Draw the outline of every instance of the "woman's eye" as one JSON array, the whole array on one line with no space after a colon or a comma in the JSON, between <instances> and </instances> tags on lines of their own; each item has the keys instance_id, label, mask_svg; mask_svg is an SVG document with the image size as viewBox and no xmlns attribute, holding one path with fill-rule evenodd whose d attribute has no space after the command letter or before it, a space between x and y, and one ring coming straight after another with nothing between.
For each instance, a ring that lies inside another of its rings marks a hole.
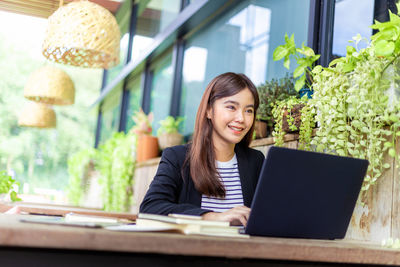
<instances>
[{"instance_id":1,"label":"woman's eye","mask_svg":"<svg viewBox=\"0 0 400 267\"><path fill-rule=\"evenodd\" d=\"M252 109L248 109L247 111L246 109L246 112L252 114L254 111Z\"/></svg>"},{"instance_id":2,"label":"woman's eye","mask_svg":"<svg viewBox=\"0 0 400 267\"><path fill-rule=\"evenodd\" d=\"M234 106L230 105L226 107L229 109L234 110L236 108Z\"/></svg>"}]
</instances>

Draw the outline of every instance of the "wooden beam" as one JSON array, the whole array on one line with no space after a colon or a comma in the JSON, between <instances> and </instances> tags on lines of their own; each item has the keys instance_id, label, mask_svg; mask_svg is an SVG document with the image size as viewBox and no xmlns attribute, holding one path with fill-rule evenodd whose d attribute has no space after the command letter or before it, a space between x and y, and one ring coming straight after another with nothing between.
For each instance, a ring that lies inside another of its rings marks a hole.
<instances>
[{"instance_id":1,"label":"wooden beam","mask_svg":"<svg viewBox=\"0 0 400 267\"><path fill-rule=\"evenodd\" d=\"M59 8L59 0L2 0L0 3L0 10L21 14L47 18ZM114 14L118 11L122 3L118 1L106 0L90 0L90 1L100 5L107 9ZM64 0L64 5L77 0Z\"/></svg>"}]
</instances>

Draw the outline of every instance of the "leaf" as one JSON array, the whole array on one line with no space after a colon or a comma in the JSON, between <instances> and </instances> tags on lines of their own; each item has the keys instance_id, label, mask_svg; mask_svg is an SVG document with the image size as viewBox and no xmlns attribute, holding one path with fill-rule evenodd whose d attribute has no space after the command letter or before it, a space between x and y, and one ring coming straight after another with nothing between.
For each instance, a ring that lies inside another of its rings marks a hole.
<instances>
[{"instance_id":1,"label":"leaf","mask_svg":"<svg viewBox=\"0 0 400 267\"><path fill-rule=\"evenodd\" d=\"M288 55L289 52L285 45L281 45L279 46L274 50L273 55L273 60L276 61L280 60Z\"/></svg>"},{"instance_id":2,"label":"leaf","mask_svg":"<svg viewBox=\"0 0 400 267\"><path fill-rule=\"evenodd\" d=\"M396 45L392 42L389 42L385 40L380 40L376 42L374 47L376 55L381 56L388 56L392 54L394 50L395 46Z\"/></svg>"},{"instance_id":3,"label":"leaf","mask_svg":"<svg viewBox=\"0 0 400 267\"><path fill-rule=\"evenodd\" d=\"M390 115L389 118L392 122L398 122L399 120L399 118L398 117L394 115Z\"/></svg>"},{"instance_id":4,"label":"leaf","mask_svg":"<svg viewBox=\"0 0 400 267\"><path fill-rule=\"evenodd\" d=\"M394 158L396 155L395 149L394 148L390 148L388 152L389 155Z\"/></svg>"},{"instance_id":5,"label":"leaf","mask_svg":"<svg viewBox=\"0 0 400 267\"><path fill-rule=\"evenodd\" d=\"M286 69L289 69L290 67L290 61L289 56L286 56L284 60L284 64L283 64Z\"/></svg>"},{"instance_id":6,"label":"leaf","mask_svg":"<svg viewBox=\"0 0 400 267\"><path fill-rule=\"evenodd\" d=\"M298 66L293 73L293 77L296 78L303 74L305 70L305 67L303 66Z\"/></svg>"},{"instance_id":7,"label":"leaf","mask_svg":"<svg viewBox=\"0 0 400 267\"><path fill-rule=\"evenodd\" d=\"M383 168L387 169L390 168L390 164L389 163L385 163L384 165L383 163Z\"/></svg>"},{"instance_id":8,"label":"leaf","mask_svg":"<svg viewBox=\"0 0 400 267\"><path fill-rule=\"evenodd\" d=\"M314 67L312 71L312 73L317 74L321 72L322 70L322 66L320 65L318 65Z\"/></svg>"},{"instance_id":9,"label":"leaf","mask_svg":"<svg viewBox=\"0 0 400 267\"><path fill-rule=\"evenodd\" d=\"M351 63L344 63L339 66L341 66L340 69L342 72L347 73L353 71L355 67L355 65Z\"/></svg>"},{"instance_id":10,"label":"leaf","mask_svg":"<svg viewBox=\"0 0 400 267\"><path fill-rule=\"evenodd\" d=\"M300 89L302 89L305 84L305 80L306 76L304 75L302 76L296 81L295 85L295 89L296 91L300 91Z\"/></svg>"},{"instance_id":11,"label":"leaf","mask_svg":"<svg viewBox=\"0 0 400 267\"><path fill-rule=\"evenodd\" d=\"M344 58L338 58L333 60L329 63L329 67L336 65L337 63L345 61L344 60Z\"/></svg>"},{"instance_id":12,"label":"leaf","mask_svg":"<svg viewBox=\"0 0 400 267\"><path fill-rule=\"evenodd\" d=\"M357 49L356 51L355 47L348 45L346 48L346 53L347 55L351 55L355 52L357 52ZM361 39L361 36L360 37Z\"/></svg>"},{"instance_id":13,"label":"leaf","mask_svg":"<svg viewBox=\"0 0 400 267\"><path fill-rule=\"evenodd\" d=\"M315 53L313 49L309 47L305 46L304 45L303 43L302 48L303 49L299 49L298 52L308 57L316 56L315 55Z\"/></svg>"}]
</instances>

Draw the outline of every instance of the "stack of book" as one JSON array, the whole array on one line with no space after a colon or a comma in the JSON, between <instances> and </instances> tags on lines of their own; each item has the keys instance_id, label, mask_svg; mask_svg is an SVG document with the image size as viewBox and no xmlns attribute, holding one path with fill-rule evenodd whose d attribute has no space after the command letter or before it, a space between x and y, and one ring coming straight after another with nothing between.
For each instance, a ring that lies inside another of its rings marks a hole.
<instances>
[{"instance_id":1,"label":"stack of book","mask_svg":"<svg viewBox=\"0 0 400 267\"><path fill-rule=\"evenodd\" d=\"M242 234L240 232L241 227L230 226L229 222L216 221L204 220L200 216L196 216L176 214L171 214L167 216L163 215L159 215L140 213L136 221L136 227L158 227L167 229L174 230L181 233L190 235L193 234L198 235L221 236L226 236L246 238L250 236Z\"/></svg>"}]
</instances>

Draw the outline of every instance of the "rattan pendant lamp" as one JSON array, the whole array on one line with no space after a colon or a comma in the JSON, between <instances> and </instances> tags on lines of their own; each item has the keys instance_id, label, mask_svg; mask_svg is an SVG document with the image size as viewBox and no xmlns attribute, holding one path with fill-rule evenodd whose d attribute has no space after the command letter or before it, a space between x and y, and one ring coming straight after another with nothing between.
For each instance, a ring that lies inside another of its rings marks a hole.
<instances>
[{"instance_id":1,"label":"rattan pendant lamp","mask_svg":"<svg viewBox=\"0 0 400 267\"><path fill-rule=\"evenodd\" d=\"M48 128L52 128L56 127L56 115L54 111L50 105L33 101L29 101L22 109L18 119L18 125L27 127Z\"/></svg>"},{"instance_id":2,"label":"rattan pendant lamp","mask_svg":"<svg viewBox=\"0 0 400 267\"><path fill-rule=\"evenodd\" d=\"M119 64L120 35L120 31L115 18L108 10L97 4L87 1L78 1L63 5L63 1L61 0L60 6L48 19L48 24L45 39L42 48L43 55L50 60L59 63L83 67L102 68L106 69Z\"/></svg>"},{"instance_id":3,"label":"rattan pendant lamp","mask_svg":"<svg viewBox=\"0 0 400 267\"><path fill-rule=\"evenodd\" d=\"M24 88L24 95L27 99L38 102L54 105L70 105L74 103L75 93L75 89L74 84L70 77L62 70L58 68L51 66L44 66L31 74Z\"/></svg>"}]
</instances>

